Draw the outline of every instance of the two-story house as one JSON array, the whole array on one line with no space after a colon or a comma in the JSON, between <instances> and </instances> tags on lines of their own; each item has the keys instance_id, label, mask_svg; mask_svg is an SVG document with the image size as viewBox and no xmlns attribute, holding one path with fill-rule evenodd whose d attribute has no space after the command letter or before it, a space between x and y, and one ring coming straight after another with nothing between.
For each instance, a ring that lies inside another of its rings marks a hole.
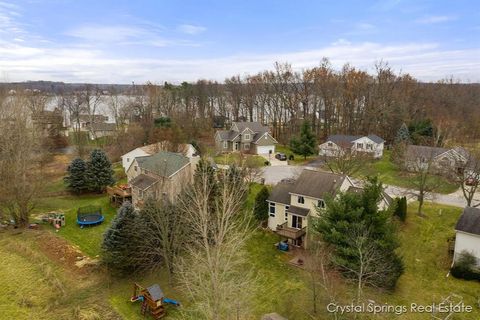
<instances>
[{"instance_id":1,"label":"two-story house","mask_svg":"<svg viewBox=\"0 0 480 320\"><path fill-rule=\"evenodd\" d=\"M157 200L166 199L174 201L176 196L182 191L184 187L191 183L193 178L193 168L189 158L177 153L162 151L152 155L135 158L127 171L127 176L128 182L132 189L132 203L137 210L142 207L144 203L149 197Z\"/></svg>"},{"instance_id":2,"label":"two-story house","mask_svg":"<svg viewBox=\"0 0 480 320\"><path fill-rule=\"evenodd\" d=\"M309 221L311 217L318 217L318 209L322 209L326 208L325 199L328 196L335 196L341 192L361 192L362 188L355 185L348 176L327 172L305 169L296 180L292 179L287 179L283 180L274 187L267 201L269 205L268 214L269 214L268 223L269 228L288 240L292 245L301 246L305 244ZM392 200L387 194L383 193L380 201L378 205L381 210L388 208Z\"/></svg>"},{"instance_id":3,"label":"two-story house","mask_svg":"<svg viewBox=\"0 0 480 320\"><path fill-rule=\"evenodd\" d=\"M321 156L334 157L342 155L348 151L355 153L361 153L370 155L376 159L381 158L383 154L385 140L373 134L365 136L339 135L332 135L327 138L325 143L319 144L319 155Z\"/></svg>"},{"instance_id":4,"label":"two-story house","mask_svg":"<svg viewBox=\"0 0 480 320\"><path fill-rule=\"evenodd\" d=\"M216 132L215 139L216 148L217 152L232 152L234 151L257 154L275 154L275 145L278 143L269 132L269 128L257 122L233 122L230 130L221 130Z\"/></svg>"}]
</instances>

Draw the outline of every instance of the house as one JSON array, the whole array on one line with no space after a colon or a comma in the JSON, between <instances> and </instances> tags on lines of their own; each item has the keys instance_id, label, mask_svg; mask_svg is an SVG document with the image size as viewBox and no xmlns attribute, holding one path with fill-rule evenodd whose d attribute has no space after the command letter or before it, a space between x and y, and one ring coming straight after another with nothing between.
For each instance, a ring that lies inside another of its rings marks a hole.
<instances>
[{"instance_id":1,"label":"house","mask_svg":"<svg viewBox=\"0 0 480 320\"><path fill-rule=\"evenodd\" d=\"M134 159L138 157L142 157L152 155L160 151L173 151L177 153L180 153L192 160L194 162L193 160L198 160L200 159L198 151L190 144L180 144L174 147L169 141L162 141L160 142L136 148L121 156L122 161L122 165L126 173L132 164ZM196 163L194 163L195 168Z\"/></svg>"},{"instance_id":2,"label":"house","mask_svg":"<svg viewBox=\"0 0 480 320\"><path fill-rule=\"evenodd\" d=\"M114 123L93 123L89 125L89 131L88 131L90 140L93 140L104 137L112 136L115 135L116 129L116 124Z\"/></svg>"},{"instance_id":3,"label":"house","mask_svg":"<svg viewBox=\"0 0 480 320\"><path fill-rule=\"evenodd\" d=\"M74 130L84 131L86 132L90 131L90 126L94 123L104 123L108 122L108 117L103 115L95 115L81 114L77 116L72 116L70 119L71 128Z\"/></svg>"},{"instance_id":4,"label":"house","mask_svg":"<svg viewBox=\"0 0 480 320\"><path fill-rule=\"evenodd\" d=\"M425 169L429 166L431 166L432 172L439 173L448 173L455 174L463 172L470 157L469 152L460 147L450 148L451 149L436 147L413 145L408 145L404 155L404 167L409 171L417 171Z\"/></svg>"},{"instance_id":5,"label":"house","mask_svg":"<svg viewBox=\"0 0 480 320\"><path fill-rule=\"evenodd\" d=\"M288 240L291 244L299 246L303 245L306 239L307 229L310 217L318 217L317 208L325 208L325 198L328 196L334 196L341 192L361 192L362 188L356 186L348 176L327 172L304 169L297 179L287 179L283 180L274 187L267 201L269 205L269 209L268 227L275 232ZM378 205L380 210L384 210L390 206L392 199L384 192Z\"/></svg>"},{"instance_id":6,"label":"house","mask_svg":"<svg viewBox=\"0 0 480 320\"><path fill-rule=\"evenodd\" d=\"M305 241L309 217L313 215L317 215L317 208L325 208L325 197L329 195L335 195L339 192L345 192L351 187L355 186L348 176L305 169L296 180L290 179L283 180L274 187L267 201L269 205L269 210L268 227L283 237L287 238L290 243L294 245L301 246Z\"/></svg>"},{"instance_id":7,"label":"house","mask_svg":"<svg viewBox=\"0 0 480 320\"><path fill-rule=\"evenodd\" d=\"M477 260L477 265L480 265L480 209L472 207L466 207L463 212L456 224L455 228L456 234L455 238L454 257L454 262L459 258L460 254L464 251L471 253Z\"/></svg>"},{"instance_id":8,"label":"house","mask_svg":"<svg viewBox=\"0 0 480 320\"><path fill-rule=\"evenodd\" d=\"M269 132L269 128L257 122L233 122L230 130L220 130L215 133L215 141L217 152L231 152L235 151L248 153L261 154L275 154L275 145L278 143Z\"/></svg>"},{"instance_id":9,"label":"house","mask_svg":"<svg viewBox=\"0 0 480 320\"><path fill-rule=\"evenodd\" d=\"M383 154L385 140L373 134L365 136L357 135L356 136L350 135L332 135L327 138L325 143L319 145L319 156L335 157L344 154L347 150L354 153L362 153L370 155L376 159L381 158Z\"/></svg>"},{"instance_id":10,"label":"house","mask_svg":"<svg viewBox=\"0 0 480 320\"><path fill-rule=\"evenodd\" d=\"M173 201L178 194L182 191L182 189L192 181L194 168L188 157L177 153L161 151L152 155L136 157L126 172L127 174L128 183L131 187L132 193L132 204L137 209L141 208L147 198L152 198L157 200L166 199Z\"/></svg>"}]
</instances>

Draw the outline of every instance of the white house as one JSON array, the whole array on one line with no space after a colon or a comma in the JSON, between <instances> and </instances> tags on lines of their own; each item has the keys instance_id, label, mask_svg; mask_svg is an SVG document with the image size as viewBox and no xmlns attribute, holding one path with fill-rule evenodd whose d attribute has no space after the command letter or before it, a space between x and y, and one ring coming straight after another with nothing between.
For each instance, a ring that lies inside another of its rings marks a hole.
<instances>
[{"instance_id":1,"label":"white house","mask_svg":"<svg viewBox=\"0 0 480 320\"><path fill-rule=\"evenodd\" d=\"M127 172L132 163L135 158L153 155L161 151L165 151L169 150L176 149L175 151L182 154L187 157L193 162L199 159L198 152L191 144L181 144L174 148L170 142L166 141L160 142L144 146L137 148L121 156L123 169ZM193 164L196 165L196 163Z\"/></svg>"},{"instance_id":2,"label":"white house","mask_svg":"<svg viewBox=\"0 0 480 320\"><path fill-rule=\"evenodd\" d=\"M472 207L466 207L463 212L458 221L455 227L456 235L455 239L454 258L454 262L458 259L461 253L465 251L470 253L477 258L477 263L480 267L480 209Z\"/></svg>"},{"instance_id":3,"label":"white house","mask_svg":"<svg viewBox=\"0 0 480 320\"><path fill-rule=\"evenodd\" d=\"M373 134L365 136L337 135L332 135L327 138L325 143L319 144L319 155L322 156L333 157L341 155L348 150L355 153L358 152L368 154L377 159L383 157L384 144L385 140Z\"/></svg>"}]
</instances>

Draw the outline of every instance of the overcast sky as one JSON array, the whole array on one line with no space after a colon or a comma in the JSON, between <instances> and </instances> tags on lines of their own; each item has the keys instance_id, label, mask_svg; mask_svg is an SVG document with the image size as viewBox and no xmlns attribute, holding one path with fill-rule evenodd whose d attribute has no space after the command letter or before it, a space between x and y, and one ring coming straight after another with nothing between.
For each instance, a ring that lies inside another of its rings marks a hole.
<instances>
[{"instance_id":1,"label":"overcast sky","mask_svg":"<svg viewBox=\"0 0 480 320\"><path fill-rule=\"evenodd\" d=\"M400 0L366 1L237 0L206 1L194 0L169 1L153 0L11 0L0 0L0 81L50 80L70 82L127 83L193 81L200 78L221 80L230 75L253 73L272 68L275 61L290 62L296 70L317 65L323 57L328 57L337 69L347 62L363 70L372 71L376 61L385 60L398 72L409 73L421 80L434 81L450 76L465 82L480 82L480 1Z\"/></svg>"}]
</instances>

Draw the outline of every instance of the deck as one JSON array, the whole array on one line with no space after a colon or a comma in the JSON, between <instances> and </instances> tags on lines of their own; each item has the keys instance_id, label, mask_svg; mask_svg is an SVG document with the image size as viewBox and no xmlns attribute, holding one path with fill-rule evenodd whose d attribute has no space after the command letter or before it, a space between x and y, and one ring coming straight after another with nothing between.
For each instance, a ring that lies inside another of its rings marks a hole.
<instances>
[{"instance_id":1,"label":"deck","mask_svg":"<svg viewBox=\"0 0 480 320\"><path fill-rule=\"evenodd\" d=\"M289 227L287 226L287 222L286 222L281 225L277 226L276 233L281 236L291 239L297 239L301 237L306 234L306 227L300 229Z\"/></svg>"},{"instance_id":2,"label":"deck","mask_svg":"<svg viewBox=\"0 0 480 320\"><path fill-rule=\"evenodd\" d=\"M131 201L132 199L132 190L130 186L126 185L122 185L120 186L107 186L106 190L112 204L119 206L125 201Z\"/></svg>"}]
</instances>

